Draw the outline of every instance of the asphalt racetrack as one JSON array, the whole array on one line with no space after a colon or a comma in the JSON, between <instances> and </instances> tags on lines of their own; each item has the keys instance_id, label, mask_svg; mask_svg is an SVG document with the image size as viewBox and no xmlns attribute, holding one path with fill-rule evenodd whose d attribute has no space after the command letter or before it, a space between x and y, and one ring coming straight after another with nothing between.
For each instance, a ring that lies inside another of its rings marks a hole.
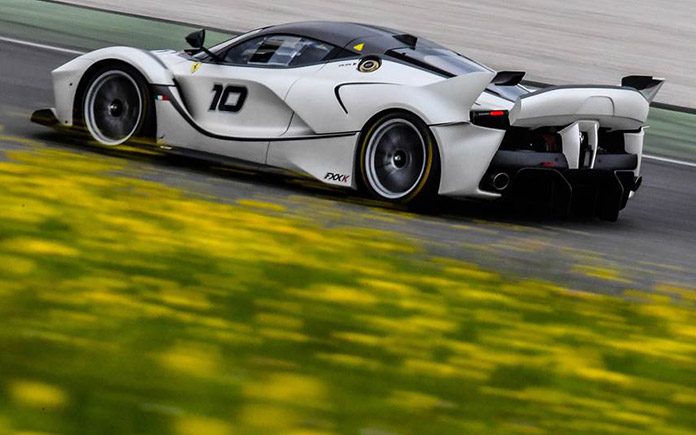
<instances>
[{"instance_id":1,"label":"asphalt racetrack","mask_svg":"<svg viewBox=\"0 0 696 435\"><path fill-rule=\"evenodd\" d=\"M0 42L3 59L0 65L0 160L8 150L41 147L65 149L80 153L104 153L115 159L124 159L148 180L160 182L214 201L235 202L241 199L260 199L293 207L311 215L313 208L332 208L337 211L332 225L385 229L399 232L403 237L420 243L430 252L447 257L461 259L495 270L519 276L553 280L577 289L605 293L615 293L636 288L650 290L661 284L671 283L689 287L696 283L696 227L694 222L696 206L696 168L645 160L643 187L616 223L583 220L555 221L511 217L510 212L493 206L443 200L433 215L414 214L382 207L341 191L329 191L313 183L294 179L227 170L179 158L131 156L127 153L93 148L29 122L32 110L52 106L53 100L49 72L72 58L73 54Z\"/></svg>"}]
</instances>

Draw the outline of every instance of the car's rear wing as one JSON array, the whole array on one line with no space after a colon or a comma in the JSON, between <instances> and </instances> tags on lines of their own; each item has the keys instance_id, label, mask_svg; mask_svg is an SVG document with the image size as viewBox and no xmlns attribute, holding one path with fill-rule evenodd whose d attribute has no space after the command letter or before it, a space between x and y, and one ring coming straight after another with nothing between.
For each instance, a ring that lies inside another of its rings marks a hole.
<instances>
[{"instance_id":1,"label":"car's rear wing","mask_svg":"<svg viewBox=\"0 0 696 435\"><path fill-rule=\"evenodd\" d=\"M639 83L630 79L626 82L642 88L623 86L555 86L521 96L516 102L509 114L510 126L532 128L543 127L564 127L579 121L597 121L601 127L627 131L640 129L647 120L649 110L650 98L654 98L662 82Z\"/></svg>"}]
</instances>

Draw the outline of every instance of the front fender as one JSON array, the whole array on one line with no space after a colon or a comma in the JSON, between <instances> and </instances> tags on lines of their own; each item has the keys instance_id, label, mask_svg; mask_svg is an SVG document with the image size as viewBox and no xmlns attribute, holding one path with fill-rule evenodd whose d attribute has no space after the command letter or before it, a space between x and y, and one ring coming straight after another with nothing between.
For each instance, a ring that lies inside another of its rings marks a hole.
<instances>
[{"instance_id":1,"label":"front fender","mask_svg":"<svg viewBox=\"0 0 696 435\"><path fill-rule=\"evenodd\" d=\"M173 75L163 60L154 53L147 50L130 47L109 47L85 54L83 57L90 60L94 63L106 60L115 60L125 62L136 68L146 79L150 84L157 85L164 85L169 86L173 85Z\"/></svg>"},{"instance_id":2,"label":"front fender","mask_svg":"<svg viewBox=\"0 0 696 435\"><path fill-rule=\"evenodd\" d=\"M91 52L76 58L53 71L52 75L54 91L56 115L61 124L67 126L73 126L73 110L79 86L85 74L102 62L111 61L119 61L130 65L139 71L150 84L165 85L170 86L174 84L172 74L163 61L152 52L141 49L129 47L110 47Z\"/></svg>"}]
</instances>

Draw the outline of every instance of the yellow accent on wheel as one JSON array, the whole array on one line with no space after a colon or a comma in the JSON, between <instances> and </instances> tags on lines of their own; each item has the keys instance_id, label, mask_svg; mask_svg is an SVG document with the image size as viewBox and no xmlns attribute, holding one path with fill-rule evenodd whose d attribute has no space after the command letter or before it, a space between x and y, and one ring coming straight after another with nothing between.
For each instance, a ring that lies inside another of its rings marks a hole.
<instances>
[{"instance_id":1,"label":"yellow accent on wheel","mask_svg":"<svg viewBox=\"0 0 696 435\"><path fill-rule=\"evenodd\" d=\"M384 116L371 124L361 137L357 155L360 173L360 180L369 193L380 199L405 204L430 197L430 193L426 194L425 190L433 186L434 168L436 164L435 145L432 134L426 124L413 114L395 112Z\"/></svg>"}]
</instances>

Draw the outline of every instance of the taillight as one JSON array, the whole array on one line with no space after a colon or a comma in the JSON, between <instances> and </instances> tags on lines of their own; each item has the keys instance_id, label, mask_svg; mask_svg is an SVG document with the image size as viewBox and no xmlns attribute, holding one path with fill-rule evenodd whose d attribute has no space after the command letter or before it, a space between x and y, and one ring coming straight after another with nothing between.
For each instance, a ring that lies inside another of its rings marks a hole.
<instances>
[{"instance_id":1,"label":"taillight","mask_svg":"<svg viewBox=\"0 0 696 435\"><path fill-rule=\"evenodd\" d=\"M471 111L471 122L476 125L489 128L500 129L506 129L510 127L508 113L506 110L496 110L492 111Z\"/></svg>"}]
</instances>

